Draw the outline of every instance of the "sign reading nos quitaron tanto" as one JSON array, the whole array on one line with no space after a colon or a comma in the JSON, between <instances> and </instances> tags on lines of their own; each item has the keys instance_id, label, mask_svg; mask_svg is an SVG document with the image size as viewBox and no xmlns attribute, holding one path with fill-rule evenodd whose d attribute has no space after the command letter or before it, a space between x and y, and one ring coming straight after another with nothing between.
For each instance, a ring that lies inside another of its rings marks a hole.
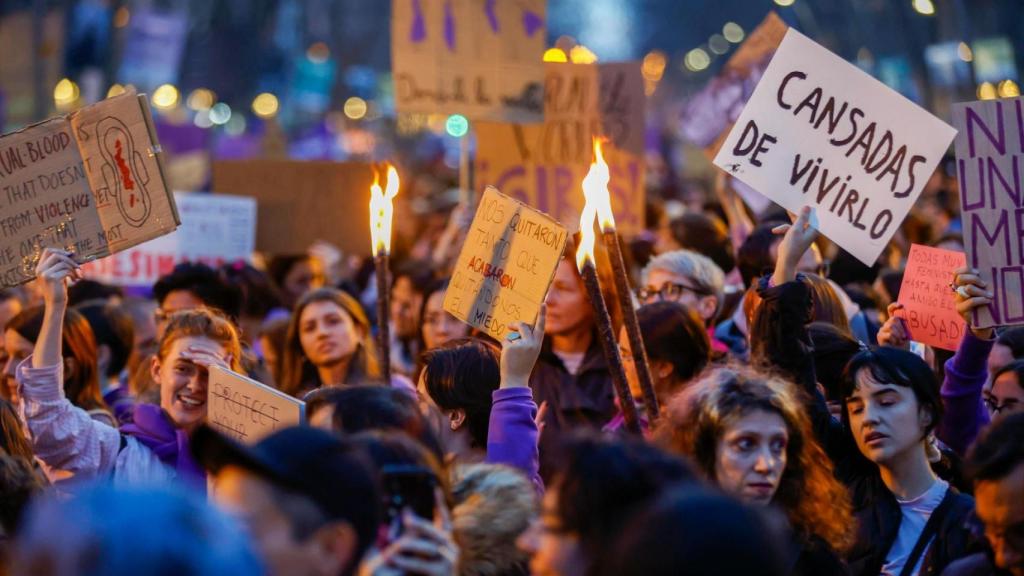
<instances>
[{"instance_id":1,"label":"sign reading nos quitaron tanto","mask_svg":"<svg viewBox=\"0 0 1024 576\"><path fill-rule=\"evenodd\" d=\"M492 187L488 187L481 200L445 294L444 309L461 320L499 340L504 336L510 323L523 322L533 325L536 319L568 239L567 230L552 218L502 194Z\"/></svg>"},{"instance_id":2,"label":"sign reading nos quitaron tanto","mask_svg":"<svg viewBox=\"0 0 1024 576\"><path fill-rule=\"evenodd\" d=\"M789 29L745 108L715 158L714 164L794 213L807 204L815 208L815 227L867 265L873 264L907 214L956 132L950 127L889 88L794 30Z\"/></svg>"},{"instance_id":3,"label":"sign reading nos quitaron tanto","mask_svg":"<svg viewBox=\"0 0 1024 576\"><path fill-rule=\"evenodd\" d=\"M146 98L130 91L62 117L52 119L0 137L0 286L14 286L31 280L43 248L52 247L73 252L78 263L103 257L173 231L180 222L172 196L166 187Z\"/></svg>"}]
</instances>

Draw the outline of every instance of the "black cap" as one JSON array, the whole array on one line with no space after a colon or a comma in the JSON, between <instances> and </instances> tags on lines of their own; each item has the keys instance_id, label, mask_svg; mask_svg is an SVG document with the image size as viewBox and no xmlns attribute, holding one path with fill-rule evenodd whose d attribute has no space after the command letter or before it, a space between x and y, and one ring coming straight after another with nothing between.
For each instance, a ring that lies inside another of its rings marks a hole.
<instances>
[{"instance_id":1,"label":"black cap","mask_svg":"<svg viewBox=\"0 0 1024 576\"><path fill-rule=\"evenodd\" d=\"M335 435L320 429L303 426L290 427L271 434L254 445L243 445L204 424L192 434L191 449L198 462L213 473L231 464L247 470L279 487L312 500L327 517L333 520L343 520L352 524L364 546L369 544L375 536L380 520L380 495L375 472L368 458L360 448Z\"/></svg>"}]
</instances>

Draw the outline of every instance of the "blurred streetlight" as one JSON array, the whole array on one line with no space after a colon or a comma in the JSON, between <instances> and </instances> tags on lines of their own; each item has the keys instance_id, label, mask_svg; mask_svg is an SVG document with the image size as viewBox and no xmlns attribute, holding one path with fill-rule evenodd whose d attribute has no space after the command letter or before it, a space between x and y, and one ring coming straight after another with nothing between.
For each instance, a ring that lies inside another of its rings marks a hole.
<instances>
[{"instance_id":1,"label":"blurred streetlight","mask_svg":"<svg viewBox=\"0 0 1024 576\"><path fill-rule=\"evenodd\" d=\"M793 4L795 0L774 0L777 5L785 7L789 6Z\"/></svg>"},{"instance_id":2,"label":"blurred streetlight","mask_svg":"<svg viewBox=\"0 0 1024 576\"><path fill-rule=\"evenodd\" d=\"M209 112L209 119L212 124L223 125L228 123L232 116L232 111L229 105L223 102L221 102L214 105Z\"/></svg>"},{"instance_id":3,"label":"blurred streetlight","mask_svg":"<svg viewBox=\"0 0 1024 576\"><path fill-rule=\"evenodd\" d=\"M958 46L958 55L962 61L967 62L973 62L973 52L970 47L966 42L960 42Z\"/></svg>"},{"instance_id":4,"label":"blurred streetlight","mask_svg":"<svg viewBox=\"0 0 1024 576\"><path fill-rule=\"evenodd\" d=\"M930 16L935 14L935 7L932 0L913 0L912 5L915 11L923 15Z\"/></svg>"},{"instance_id":5,"label":"blurred streetlight","mask_svg":"<svg viewBox=\"0 0 1024 576\"><path fill-rule=\"evenodd\" d=\"M714 34L709 39L708 44L711 51L718 55L724 54L729 50L730 44L724 36L720 34Z\"/></svg>"},{"instance_id":6,"label":"blurred streetlight","mask_svg":"<svg viewBox=\"0 0 1024 576\"><path fill-rule=\"evenodd\" d=\"M565 52L560 48L554 47L546 50L543 55L543 62L568 62L568 58Z\"/></svg>"},{"instance_id":7,"label":"blurred streetlight","mask_svg":"<svg viewBox=\"0 0 1024 576\"><path fill-rule=\"evenodd\" d=\"M367 112L367 104L365 100L356 96L352 96L346 100L343 106L343 111L346 117L353 120L358 120L363 118Z\"/></svg>"},{"instance_id":8,"label":"blurred streetlight","mask_svg":"<svg viewBox=\"0 0 1024 576\"><path fill-rule=\"evenodd\" d=\"M710 65L710 57L703 48L695 48L687 53L684 59L684 64L687 69L694 72L702 71Z\"/></svg>"},{"instance_id":9,"label":"blurred streetlight","mask_svg":"<svg viewBox=\"0 0 1024 576\"><path fill-rule=\"evenodd\" d=\"M111 85L107 93L106 97L111 98L119 95L125 93L126 89L120 84L116 83Z\"/></svg>"},{"instance_id":10,"label":"blurred streetlight","mask_svg":"<svg viewBox=\"0 0 1024 576\"><path fill-rule=\"evenodd\" d=\"M152 97L152 101L153 105L161 109L171 109L178 103L179 97L179 92L177 88L170 84L163 84L154 91Z\"/></svg>"},{"instance_id":11,"label":"blurred streetlight","mask_svg":"<svg viewBox=\"0 0 1024 576\"><path fill-rule=\"evenodd\" d=\"M1020 89L1016 82L1010 79L1006 79L999 83L998 88L998 94L1000 98L1008 98L1020 96Z\"/></svg>"},{"instance_id":12,"label":"blurred streetlight","mask_svg":"<svg viewBox=\"0 0 1024 576\"><path fill-rule=\"evenodd\" d=\"M991 82L984 82L977 87L977 96L979 100L991 100L997 97L996 87Z\"/></svg>"},{"instance_id":13,"label":"blurred streetlight","mask_svg":"<svg viewBox=\"0 0 1024 576\"><path fill-rule=\"evenodd\" d=\"M578 64L591 64L597 62L598 58L592 51L580 43L572 48L569 55L572 62Z\"/></svg>"},{"instance_id":14,"label":"blurred streetlight","mask_svg":"<svg viewBox=\"0 0 1024 576\"><path fill-rule=\"evenodd\" d=\"M745 34L742 28L734 22L727 22L723 27L722 35L731 43L740 43L745 38Z\"/></svg>"},{"instance_id":15,"label":"blurred streetlight","mask_svg":"<svg viewBox=\"0 0 1024 576\"><path fill-rule=\"evenodd\" d=\"M322 63L327 61L330 55L330 50L326 43L322 42L316 42L309 47L307 51L307 58L314 63Z\"/></svg>"},{"instance_id":16,"label":"blurred streetlight","mask_svg":"<svg viewBox=\"0 0 1024 576\"><path fill-rule=\"evenodd\" d=\"M277 113L279 108L279 102L277 97L271 93L265 92L256 96L252 103L252 110L258 117L266 119L274 117Z\"/></svg>"},{"instance_id":17,"label":"blurred streetlight","mask_svg":"<svg viewBox=\"0 0 1024 576\"><path fill-rule=\"evenodd\" d=\"M460 138L468 132L469 122L467 118L460 114L453 114L448 117L445 127L448 134L453 137Z\"/></svg>"},{"instance_id":18,"label":"blurred streetlight","mask_svg":"<svg viewBox=\"0 0 1024 576\"><path fill-rule=\"evenodd\" d=\"M63 78L55 86L53 94L54 102L58 108L62 108L70 106L79 98L80 92L78 85L73 81L67 78Z\"/></svg>"},{"instance_id":19,"label":"blurred streetlight","mask_svg":"<svg viewBox=\"0 0 1024 576\"><path fill-rule=\"evenodd\" d=\"M198 111L208 110L215 104L216 96L211 90L204 88L197 88L190 93L187 102L187 106L193 110Z\"/></svg>"}]
</instances>

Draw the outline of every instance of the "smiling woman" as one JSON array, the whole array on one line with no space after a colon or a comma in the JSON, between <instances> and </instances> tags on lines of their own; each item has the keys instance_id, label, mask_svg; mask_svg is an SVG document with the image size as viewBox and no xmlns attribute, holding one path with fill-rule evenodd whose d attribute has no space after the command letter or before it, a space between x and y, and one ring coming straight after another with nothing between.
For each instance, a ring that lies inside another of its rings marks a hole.
<instances>
[{"instance_id":1,"label":"smiling woman","mask_svg":"<svg viewBox=\"0 0 1024 576\"><path fill-rule=\"evenodd\" d=\"M178 478L201 490L205 490L205 475L189 454L189 431L206 419L206 402L209 368L216 366L240 371L241 350L237 332L231 323L223 317L206 309L183 311L171 315L151 367L152 376L160 389L160 405L139 404L134 407L133 423L119 429L95 421L81 408L74 406L61 392L64 373L61 332L67 310L67 281L81 277L80 269L68 253L47 249L40 260L36 272L45 303L43 321L31 355L17 367L17 378L36 456L52 469L80 479L109 476L116 482L143 483Z\"/></svg>"}]
</instances>

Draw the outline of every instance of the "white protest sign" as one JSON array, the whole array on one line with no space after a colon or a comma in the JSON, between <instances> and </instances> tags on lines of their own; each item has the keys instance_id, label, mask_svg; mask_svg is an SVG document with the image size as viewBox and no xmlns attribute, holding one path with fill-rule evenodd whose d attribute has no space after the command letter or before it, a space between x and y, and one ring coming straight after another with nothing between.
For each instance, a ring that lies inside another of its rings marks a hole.
<instances>
[{"instance_id":1,"label":"white protest sign","mask_svg":"<svg viewBox=\"0 0 1024 576\"><path fill-rule=\"evenodd\" d=\"M171 272L175 265L184 262L199 262L214 267L237 261L250 261L255 248L257 204L255 198L217 194L175 192L174 196L182 222L177 231L83 266L87 277L105 283L124 286L151 286L162 276Z\"/></svg>"},{"instance_id":2,"label":"white protest sign","mask_svg":"<svg viewBox=\"0 0 1024 576\"><path fill-rule=\"evenodd\" d=\"M247 444L252 444L275 431L305 423L305 403L273 388L225 369L215 367L210 370L208 390L207 415L208 424L230 437Z\"/></svg>"},{"instance_id":3,"label":"white protest sign","mask_svg":"<svg viewBox=\"0 0 1024 576\"><path fill-rule=\"evenodd\" d=\"M489 119L498 121L535 122L542 120L544 70L542 60L546 39L546 0L445 0L392 0L391 32L395 106L399 113L444 114L460 113L473 119Z\"/></svg>"},{"instance_id":4,"label":"white protest sign","mask_svg":"<svg viewBox=\"0 0 1024 576\"><path fill-rule=\"evenodd\" d=\"M521 322L534 324L564 250L568 235L567 230L550 217L502 194L492 187L486 188L455 267L443 304L444 309L456 317L498 339L504 336L510 323Z\"/></svg>"},{"instance_id":5,"label":"white protest sign","mask_svg":"<svg viewBox=\"0 0 1024 576\"><path fill-rule=\"evenodd\" d=\"M792 212L807 204L815 208L815 227L867 265L872 265L906 216L957 131L891 89L794 30L790 29L713 163Z\"/></svg>"}]
</instances>

